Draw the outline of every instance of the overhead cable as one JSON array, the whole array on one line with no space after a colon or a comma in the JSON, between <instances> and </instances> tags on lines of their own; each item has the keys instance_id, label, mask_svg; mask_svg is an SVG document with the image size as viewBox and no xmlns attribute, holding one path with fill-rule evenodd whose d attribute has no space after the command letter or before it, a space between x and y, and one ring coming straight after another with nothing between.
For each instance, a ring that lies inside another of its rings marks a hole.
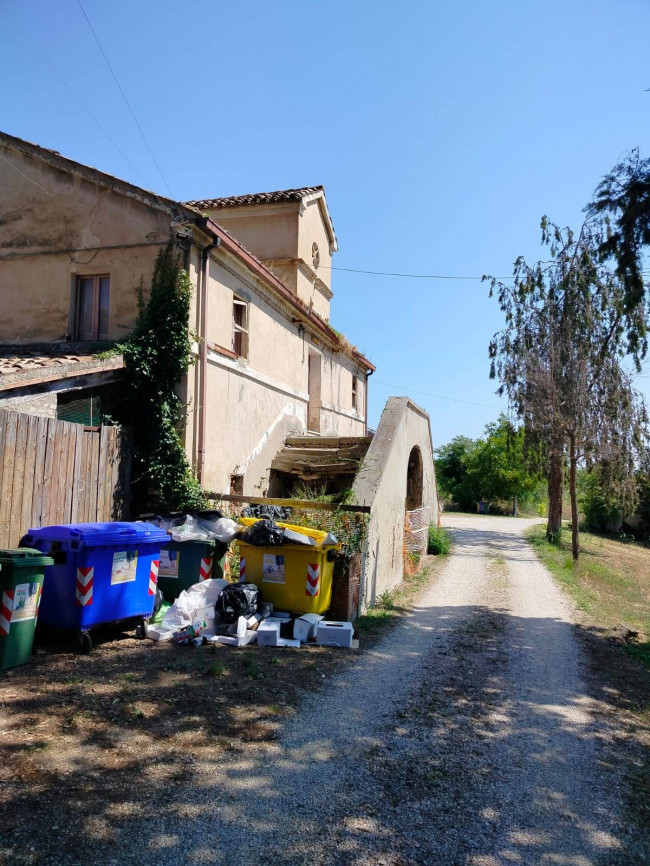
<instances>
[{"instance_id":1,"label":"overhead cable","mask_svg":"<svg viewBox=\"0 0 650 866\"><path fill-rule=\"evenodd\" d=\"M143 131L120 83L116 75L104 50L80 0L77 0L79 6L103 57L113 77L125 103L140 134L163 180L171 198L174 199L174 196L163 172Z\"/></svg>"}]
</instances>

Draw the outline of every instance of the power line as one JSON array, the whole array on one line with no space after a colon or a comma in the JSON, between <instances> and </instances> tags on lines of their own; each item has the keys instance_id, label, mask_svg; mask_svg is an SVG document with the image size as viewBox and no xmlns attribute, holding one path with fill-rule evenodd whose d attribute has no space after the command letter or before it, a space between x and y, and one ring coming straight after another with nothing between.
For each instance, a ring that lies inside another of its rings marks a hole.
<instances>
[{"instance_id":1,"label":"power line","mask_svg":"<svg viewBox=\"0 0 650 866\"><path fill-rule=\"evenodd\" d=\"M59 79L73 97L89 116L112 145L134 172L139 177L143 184L147 185L147 183L140 173L110 135L97 118L72 88L66 80L58 71L38 47L34 40L30 37L11 14L9 14L10 19L26 41L30 42L33 48L43 61Z\"/></svg>"},{"instance_id":2,"label":"power line","mask_svg":"<svg viewBox=\"0 0 650 866\"><path fill-rule=\"evenodd\" d=\"M113 69L93 27L80 0L77 0L79 6L90 29L102 55L113 77L127 107L140 134L166 186L171 198L175 198L164 174L142 129Z\"/></svg>"},{"instance_id":3,"label":"power line","mask_svg":"<svg viewBox=\"0 0 650 866\"><path fill-rule=\"evenodd\" d=\"M423 395L437 399L441 399L447 401L495 409L499 410L503 408L498 406L459 399L430 393L394 385L377 380L373 378L373 383L381 385L410 393L414 393Z\"/></svg>"},{"instance_id":4,"label":"power line","mask_svg":"<svg viewBox=\"0 0 650 866\"><path fill-rule=\"evenodd\" d=\"M409 273L393 272L385 272L329 266L319 266L320 267L336 271L340 271L370 275L387 276L407 278L424 279L458 280L477 281L482 281L484 277L472 276L462 276L434 274ZM512 279L512 277L496 278L497 279Z\"/></svg>"}]
</instances>

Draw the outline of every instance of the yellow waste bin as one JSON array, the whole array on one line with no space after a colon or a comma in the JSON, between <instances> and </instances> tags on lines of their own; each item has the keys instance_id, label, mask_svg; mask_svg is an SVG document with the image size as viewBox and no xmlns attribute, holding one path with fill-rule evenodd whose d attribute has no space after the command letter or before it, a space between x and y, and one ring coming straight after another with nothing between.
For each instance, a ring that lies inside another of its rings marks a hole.
<instances>
[{"instance_id":1,"label":"yellow waste bin","mask_svg":"<svg viewBox=\"0 0 650 866\"><path fill-rule=\"evenodd\" d=\"M316 541L316 545L310 546L292 543L284 543L280 545L258 546L238 541L240 560L240 580L256 584L261 592L263 600L271 602L276 610L282 610L297 614L311 613L320 614L328 610L331 602L333 567L336 550L340 549L340 544L323 544L329 533L278 521L278 526L308 535ZM256 522L256 518L242 518L241 522L248 526Z\"/></svg>"}]
</instances>

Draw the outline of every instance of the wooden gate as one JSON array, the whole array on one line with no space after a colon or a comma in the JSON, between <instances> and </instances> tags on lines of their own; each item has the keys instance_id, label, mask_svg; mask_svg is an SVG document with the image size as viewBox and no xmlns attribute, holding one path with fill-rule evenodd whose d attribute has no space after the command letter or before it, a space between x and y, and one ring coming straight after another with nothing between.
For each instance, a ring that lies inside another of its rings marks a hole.
<instances>
[{"instance_id":1,"label":"wooden gate","mask_svg":"<svg viewBox=\"0 0 650 866\"><path fill-rule=\"evenodd\" d=\"M130 466L129 450L122 430L112 427L86 428L81 425L8 411L0 409L0 547L15 547L29 528L57 524L124 519L127 513Z\"/></svg>"}]
</instances>

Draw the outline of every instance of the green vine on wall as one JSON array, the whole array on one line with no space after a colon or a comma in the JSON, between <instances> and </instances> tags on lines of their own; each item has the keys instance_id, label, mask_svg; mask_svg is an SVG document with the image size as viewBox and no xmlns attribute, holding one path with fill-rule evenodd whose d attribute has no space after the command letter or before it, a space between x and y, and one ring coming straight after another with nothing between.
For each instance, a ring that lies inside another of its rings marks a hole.
<instances>
[{"instance_id":1,"label":"green vine on wall","mask_svg":"<svg viewBox=\"0 0 650 866\"><path fill-rule=\"evenodd\" d=\"M172 239L157 255L149 299L144 304L142 284L139 288L139 311L135 329L124 347L124 357L126 372L125 413L124 424L131 428L134 451L133 494L133 512L189 510L205 506L205 499L201 486L194 476L187 458L179 430L184 406L175 392L175 387L185 376L192 362L189 317L192 288L188 275L179 265L178 252Z\"/></svg>"}]
</instances>

